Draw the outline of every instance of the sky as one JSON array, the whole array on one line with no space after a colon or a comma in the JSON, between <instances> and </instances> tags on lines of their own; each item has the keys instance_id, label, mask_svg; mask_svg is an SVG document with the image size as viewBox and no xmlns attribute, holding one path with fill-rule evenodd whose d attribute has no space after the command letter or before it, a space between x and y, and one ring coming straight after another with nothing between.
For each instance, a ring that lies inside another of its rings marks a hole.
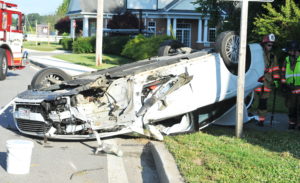
<instances>
[{"instance_id":1,"label":"sky","mask_svg":"<svg viewBox=\"0 0 300 183\"><path fill-rule=\"evenodd\" d=\"M38 13L41 15L43 15L54 14L58 7L62 4L63 0L3 0L6 2L17 4L19 9L24 13L26 14L33 13Z\"/></svg>"}]
</instances>

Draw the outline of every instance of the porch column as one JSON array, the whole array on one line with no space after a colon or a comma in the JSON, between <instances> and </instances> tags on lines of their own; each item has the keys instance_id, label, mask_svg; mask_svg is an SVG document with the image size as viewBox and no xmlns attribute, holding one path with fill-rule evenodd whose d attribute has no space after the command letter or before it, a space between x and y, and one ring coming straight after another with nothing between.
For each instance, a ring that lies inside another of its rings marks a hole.
<instances>
[{"instance_id":1,"label":"porch column","mask_svg":"<svg viewBox=\"0 0 300 183\"><path fill-rule=\"evenodd\" d=\"M167 23L167 35L170 36L171 36L171 20L168 16Z\"/></svg>"},{"instance_id":2,"label":"porch column","mask_svg":"<svg viewBox=\"0 0 300 183\"><path fill-rule=\"evenodd\" d=\"M207 42L208 42L208 19L205 19L204 28L204 40L202 41Z\"/></svg>"},{"instance_id":3,"label":"porch column","mask_svg":"<svg viewBox=\"0 0 300 183\"><path fill-rule=\"evenodd\" d=\"M71 38L73 38L74 40L75 36L75 32L76 20L75 19L71 19L70 24L71 22L70 28L70 32Z\"/></svg>"},{"instance_id":4,"label":"porch column","mask_svg":"<svg viewBox=\"0 0 300 183\"><path fill-rule=\"evenodd\" d=\"M177 19L175 17L173 20L173 35L175 39L176 37L177 23Z\"/></svg>"},{"instance_id":5,"label":"porch column","mask_svg":"<svg viewBox=\"0 0 300 183\"><path fill-rule=\"evenodd\" d=\"M197 43L202 43L202 19L199 18L198 21L198 38Z\"/></svg>"},{"instance_id":6,"label":"porch column","mask_svg":"<svg viewBox=\"0 0 300 183\"><path fill-rule=\"evenodd\" d=\"M89 18L88 17L84 17L83 22L83 37L88 37L89 35Z\"/></svg>"}]
</instances>

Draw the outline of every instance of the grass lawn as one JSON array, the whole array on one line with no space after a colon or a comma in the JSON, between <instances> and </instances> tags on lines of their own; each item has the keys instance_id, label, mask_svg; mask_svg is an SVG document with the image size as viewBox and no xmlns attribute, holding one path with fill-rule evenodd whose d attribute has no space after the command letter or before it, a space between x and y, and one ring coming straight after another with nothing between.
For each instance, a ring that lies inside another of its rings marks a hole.
<instances>
[{"instance_id":1,"label":"grass lawn","mask_svg":"<svg viewBox=\"0 0 300 183\"><path fill-rule=\"evenodd\" d=\"M39 41L40 45L36 45L36 42L32 41L26 41L23 43L23 47L29 49L41 51L53 51L57 50L62 49L62 46L57 43L50 43L48 46L48 42L40 42Z\"/></svg>"},{"instance_id":2,"label":"grass lawn","mask_svg":"<svg viewBox=\"0 0 300 183\"><path fill-rule=\"evenodd\" d=\"M180 170L186 181L195 183L202 182L228 182L232 183L251 182L268 182L272 183L279 182L285 183L286 182L293 183L300 182L300 131L260 131L253 129L248 129L245 126L243 139L238 139L234 137L235 129L215 126L210 126L202 132L184 135L166 137L165 142L169 150L174 156Z\"/></svg>"},{"instance_id":3,"label":"grass lawn","mask_svg":"<svg viewBox=\"0 0 300 183\"><path fill-rule=\"evenodd\" d=\"M89 54L62 54L56 55L53 57L60 59L71 62L77 64L93 68L98 69L103 69L112 67L117 66L123 64L129 63L131 60L119 56L113 55L104 54L103 57L103 63L101 66L97 67L95 65L95 54L91 54L93 53Z\"/></svg>"}]
</instances>

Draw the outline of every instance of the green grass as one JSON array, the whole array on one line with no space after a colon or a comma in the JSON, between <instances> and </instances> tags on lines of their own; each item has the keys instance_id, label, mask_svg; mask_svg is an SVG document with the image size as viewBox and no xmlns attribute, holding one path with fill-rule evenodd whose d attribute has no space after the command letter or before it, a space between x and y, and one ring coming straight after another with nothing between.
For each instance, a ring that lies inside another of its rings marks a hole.
<instances>
[{"instance_id":1,"label":"green grass","mask_svg":"<svg viewBox=\"0 0 300 183\"><path fill-rule=\"evenodd\" d=\"M23 43L23 47L29 49L41 51L53 51L62 49L62 46L57 43L50 43L48 46L48 42L39 42L40 45L36 45L36 42L30 41L26 41Z\"/></svg>"},{"instance_id":2,"label":"green grass","mask_svg":"<svg viewBox=\"0 0 300 183\"><path fill-rule=\"evenodd\" d=\"M234 137L235 132L234 128L229 128L212 126L208 128L203 132L184 135L166 137L165 142L168 148L173 155L180 170L186 181L195 183L202 182L228 182L232 183L249 182L268 182L272 183L283 182L296 183L300 182L300 135L299 131L267 131L263 132L245 127L243 139L238 139Z\"/></svg>"},{"instance_id":3,"label":"green grass","mask_svg":"<svg viewBox=\"0 0 300 183\"><path fill-rule=\"evenodd\" d=\"M95 62L96 58L95 59L95 54L58 54L60 55L56 55L53 57L60 59L71 62L75 64L77 64L93 68L98 69L103 69L112 67L124 64L131 62L132 61L126 58L114 55L110 55L106 54L103 55L103 64L100 66L99 67L95 66Z\"/></svg>"}]
</instances>

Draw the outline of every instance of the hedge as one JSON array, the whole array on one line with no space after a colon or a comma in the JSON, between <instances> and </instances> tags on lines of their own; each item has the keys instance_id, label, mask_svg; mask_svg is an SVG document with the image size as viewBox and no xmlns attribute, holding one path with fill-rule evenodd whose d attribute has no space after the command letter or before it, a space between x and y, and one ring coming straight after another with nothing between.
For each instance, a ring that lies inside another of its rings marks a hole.
<instances>
[{"instance_id":1,"label":"hedge","mask_svg":"<svg viewBox=\"0 0 300 183\"><path fill-rule=\"evenodd\" d=\"M124 47L126 44L130 39L130 37L128 36L119 36L109 37L107 36L103 38L103 52L107 54L121 55L121 53L124 48Z\"/></svg>"},{"instance_id":2,"label":"hedge","mask_svg":"<svg viewBox=\"0 0 300 183\"><path fill-rule=\"evenodd\" d=\"M171 37L163 35L149 37L145 37L144 35L139 34L133 39L127 42L121 54L122 55L126 57L130 58L134 60L140 60L149 58L157 55L157 52L159 48L160 44L166 40L172 39Z\"/></svg>"},{"instance_id":3,"label":"hedge","mask_svg":"<svg viewBox=\"0 0 300 183\"><path fill-rule=\"evenodd\" d=\"M80 37L76 39L73 43L73 52L76 53L94 53L95 51L96 37Z\"/></svg>"},{"instance_id":4,"label":"hedge","mask_svg":"<svg viewBox=\"0 0 300 183\"><path fill-rule=\"evenodd\" d=\"M120 55L125 45L130 39L130 37L128 36L117 36L113 37L104 37L103 40L103 53L109 54ZM94 53L96 49L96 37L80 37L76 38L72 45L72 49L74 53ZM65 40L66 43L68 41L66 40ZM63 43L64 41L62 41L62 45Z\"/></svg>"},{"instance_id":5,"label":"hedge","mask_svg":"<svg viewBox=\"0 0 300 183\"><path fill-rule=\"evenodd\" d=\"M60 42L64 50L72 50L73 39L71 38L64 38L60 40Z\"/></svg>"}]
</instances>

